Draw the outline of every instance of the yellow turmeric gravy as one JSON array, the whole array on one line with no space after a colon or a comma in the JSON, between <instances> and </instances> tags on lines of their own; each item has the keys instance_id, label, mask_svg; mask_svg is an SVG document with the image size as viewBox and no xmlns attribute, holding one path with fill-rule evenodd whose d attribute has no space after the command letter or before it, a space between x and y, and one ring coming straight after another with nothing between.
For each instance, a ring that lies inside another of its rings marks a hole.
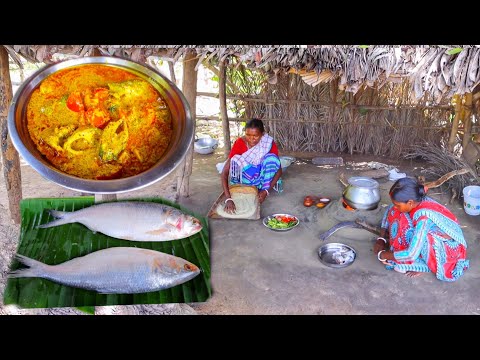
<instances>
[{"instance_id":1,"label":"yellow turmeric gravy","mask_svg":"<svg viewBox=\"0 0 480 360\"><path fill-rule=\"evenodd\" d=\"M64 172L81 178L102 180L129 177L140 173L152 167L161 157L167 148L172 136L172 124L171 113L158 91L145 80L125 70L103 65L84 65L59 71L47 77L33 93L28 103L27 114L28 129L32 139L41 153L58 169Z\"/></svg>"}]
</instances>

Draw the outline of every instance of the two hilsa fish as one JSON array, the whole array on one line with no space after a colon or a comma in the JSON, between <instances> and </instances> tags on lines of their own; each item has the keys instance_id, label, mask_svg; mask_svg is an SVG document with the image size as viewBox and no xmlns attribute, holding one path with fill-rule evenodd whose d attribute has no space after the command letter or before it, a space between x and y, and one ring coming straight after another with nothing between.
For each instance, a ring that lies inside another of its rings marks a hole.
<instances>
[{"instance_id":1,"label":"two hilsa fish","mask_svg":"<svg viewBox=\"0 0 480 360\"><path fill-rule=\"evenodd\" d=\"M200 269L194 264L182 258L152 250L132 247L117 247L105 249L55 265L48 265L21 255L16 255L17 260L30 267L13 271L9 274L11 278L26 277L40 277L66 285L96 291L100 293L140 293L161 290L181 284L194 278L200 273ZM49 210L50 214L57 219L51 222L37 227L47 228L75 222L83 224L91 230L116 238L134 241L165 241L185 238L201 231L202 226L199 220L173 207L157 203L131 201L98 204L72 212Z\"/></svg>"}]
</instances>

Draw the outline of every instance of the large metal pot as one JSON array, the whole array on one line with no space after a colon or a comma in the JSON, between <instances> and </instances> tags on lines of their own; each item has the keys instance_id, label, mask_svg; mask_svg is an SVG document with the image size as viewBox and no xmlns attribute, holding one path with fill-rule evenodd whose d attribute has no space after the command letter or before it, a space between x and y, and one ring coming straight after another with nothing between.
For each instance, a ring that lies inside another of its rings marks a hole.
<instances>
[{"instance_id":1,"label":"large metal pot","mask_svg":"<svg viewBox=\"0 0 480 360\"><path fill-rule=\"evenodd\" d=\"M59 62L42 68L26 80L18 90L12 101L8 116L8 130L13 143L18 152L25 160L30 165L45 178L67 188L83 192L104 194L125 192L145 187L163 178L172 172L182 161L193 138L194 126L191 116L189 105L181 91L171 81L149 66L129 60L112 57L100 56L98 57L85 57ZM84 179L67 174L53 167L48 161L37 149L30 137L28 132L26 115L28 102L32 93L46 77L60 70L85 64L99 64L119 68L131 72L147 81L159 91L169 107L173 121L173 134L169 145L159 162L149 169L137 175L125 178L112 180L96 180Z\"/></svg>"},{"instance_id":2,"label":"large metal pot","mask_svg":"<svg viewBox=\"0 0 480 360\"><path fill-rule=\"evenodd\" d=\"M380 201L379 183L375 180L371 178L367 177L352 177L348 179L349 185L344 189L343 193L343 197L346 203L351 207L355 209L368 210L376 209Z\"/></svg>"}]
</instances>

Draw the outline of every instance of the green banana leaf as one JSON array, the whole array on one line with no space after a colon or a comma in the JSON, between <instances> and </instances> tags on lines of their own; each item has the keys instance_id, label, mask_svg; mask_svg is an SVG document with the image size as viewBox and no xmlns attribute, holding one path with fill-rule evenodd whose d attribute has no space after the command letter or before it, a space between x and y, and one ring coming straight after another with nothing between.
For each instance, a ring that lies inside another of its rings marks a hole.
<instances>
[{"instance_id":1,"label":"green banana leaf","mask_svg":"<svg viewBox=\"0 0 480 360\"><path fill-rule=\"evenodd\" d=\"M201 269L201 273L190 281L165 290L138 294L99 294L93 291L66 286L42 278L9 278L3 296L5 306L12 303L24 308L77 307L91 314L92 306L143 304L182 303L204 302L211 296L210 273L210 249L207 219L199 216L175 203L159 198L130 199L130 200L156 202L177 208L186 213L194 216L202 222L203 228L199 233L184 239L160 242L139 242L116 239L100 233L94 233L81 224L73 223L39 230L36 226L55 220L45 209L52 209L64 211L74 211L94 204L94 196L69 198L47 198L25 199L20 202L21 214L21 226L18 253L50 265L58 264L105 248L122 246L147 248L181 257L195 264ZM23 266L15 259L11 265L11 271Z\"/></svg>"}]
</instances>

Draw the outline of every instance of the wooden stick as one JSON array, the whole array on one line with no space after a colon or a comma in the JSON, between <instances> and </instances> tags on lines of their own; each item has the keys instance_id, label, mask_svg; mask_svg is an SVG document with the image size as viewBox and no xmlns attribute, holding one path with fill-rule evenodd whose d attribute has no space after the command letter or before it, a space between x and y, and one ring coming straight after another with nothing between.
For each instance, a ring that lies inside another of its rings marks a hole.
<instances>
[{"instance_id":1,"label":"wooden stick","mask_svg":"<svg viewBox=\"0 0 480 360\"><path fill-rule=\"evenodd\" d=\"M377 106L357 104L343 104L339 102L335 102L335 105L345 108L349 108L369 110L396 110L405 109L420 110L429 109L436 110L434 109L443 110L453 110L453 107L450 105L420 105L416 106L410 105L388 106ZM284 103L286 104L291 103L315 105L319 105L330 106L332 102L328 101L317 101L299 100L293 99L290 101L286 99L277 99L273 101L276 103ZM238 100L244 100L246 101L263 103L265 100L261 98L255 98L244 96L227 95L227 99ZM201 96L217 98L219 97L219 93L203 92L198 92L198 96Z\"/></svg>"},{"instance_id":2,"label":"wooden stick","mask_svg":"<svg viewBox=\"0 0 480 360\"><path fill-rule=\"evenodd\" d=\"M8 133L7 120L8 112L12 97L12 89L9 68L9 58L6 49L0 45L0 133L0 137L2 157L3 169L9 204L10 217L16 224L20 224L21 220L20 207L20 201L22 198L22 190L21 175L19 155L12 143Z\"/></svg>"},{"instance_id":3,"label":"wooden stick","mask_svg":"<svg viewBox=\"0 0 480 360\"><path fill-rule=\"evenodd\" d=\"M375 234L380 235L382 229L381 228L374 225L368 223L364 220L357 219L355 222L356 223L364 228L364 229L369 231Z\"/></svg>"},{"instance_id":4,"label":"wooden stick","mask_svg":"<svg viewBox=\"0 0 480 360\"><path fill-rule=\"evenodd\" d=\"M452 195L450 199L449 204L452 204L454 200L457 196L457 192L455 188L452 188Z\"/></svg>"},{"instance_id":5,"label":"wooden stick","mask_svg":"<svg viewBox=\"0 0 480 360\"><path fill-rule=\"evenodd\" d=\"M453 177L457 175L462 175L472 171L468 169L461 169L459 170L455 170L448 173L439 178L438 180L430 182L425 183L424 185L429 188L434 188L440 186L448 180Z\"/></svg>"},{"instance_id":6,"label":"wooden stick","mask_svg":"<svg viewBox=\"0 0 480 360\"><path fill-rule=\"evenodd\" d=\"M464 134L462 144L463 149L465 149L469 142L471 137L472 113L472 93L469 93L465 94L465 107L464 128Z\"/></svg>"},{"instance_id":7,"label":"wooden stick","mask_svg":"<svg viewBox=\"0 0 480 360\"><path fill-rule=\"evenodd\" d=\"M185 60L183 64L183 71L182 90L189 105L192 118L192 121L196 122L196 109L197 71L195 71L195 62L189 60L195 59L195 51L190 49L185 56ZM177 178L177 192L176 196L187 197L189 196L189 182L193 164L193 143L194 139L193 139L189 146L184 162L179 167L179 174Z\"/></svg>"},{"instance_id":8,"label":"wooden stick","mask_svg":"<svg viewBox=\"0 0 480 360\"><path fill-rule=\"evenodd\" d=\"M176 78L174 69L174 65L173 62L168 61L168 65L171 79L172 82L176 84Z\"/></svg>"},{"instance_id":9,"label":"wooden stick","mask_svg":"<svg viewBox=\"0 0 480 360\"><path fill-rule=\"evenodd\" d=\"M346 187L348 186L348 183L343 172L342 173L341 172L339 176L339 180L345 188Z\"/></svg>"},{"instance_id":10,"label":"wooden stick","mask_svg":"<svg viewBox=\"0 0 480 360\"><path fill-rule=\"evenodd\" d=\"M220 61L219 79L220 111L222 119L222 123L224 140L224 152L225 158L228 158L231 150L230 131L227 111L226 96L226 71L225 60Z\"/></svg>"},{"instance_id":11,"label":"wooden stick","mask_svg":"<svg viewBox=\"0 0 480 360\"><path fill-rule=\"evenodd\" d=\"M462 99L458 94L454 94L454 99L456 100L454 121L453 121L450 135L448 143L448 147L449 151L453 153L454 148L456 141L456 139L460 117L461 110L462 106L461 103Z\"/></svg>"},{"instance_id":12,"label":"wooden stick","mask_svg":"<svg viewBox=\"0 0 480 360\"><path fill-rule=\"evenodd\" d=\"M289 120L281 118L267 118L263 117L261 121L269 121L287 123L296 124L303 123L333 124L328 120L317 120L303 119ZM407 128L411 128L433 130L445 131L450 129L450 127L436 126L425 127L417 125L404 125L396 124L396 129ZM383 123L374 123L356 122L358 123L342 121L341 122L342 125L347 125L351 124L364 125L389 128L390 130L390 126ZM216 121L223 121L217 116L210 116L198 115L197 120ZM249 120L246 118L229 118L229 121L238 122L243 122ZM338 119L334 121L339 121Z\"/></svg>"}]
</instances>

